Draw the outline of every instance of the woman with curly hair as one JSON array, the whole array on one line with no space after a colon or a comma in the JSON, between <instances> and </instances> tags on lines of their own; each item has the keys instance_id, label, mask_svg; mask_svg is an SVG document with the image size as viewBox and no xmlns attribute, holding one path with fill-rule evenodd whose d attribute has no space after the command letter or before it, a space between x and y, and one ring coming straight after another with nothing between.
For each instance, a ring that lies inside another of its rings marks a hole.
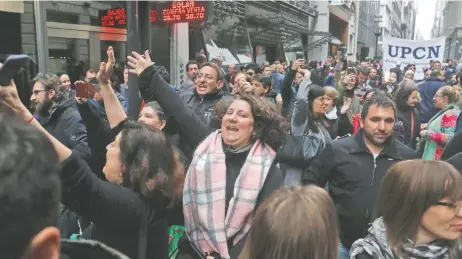
<instances>
[{"instance_id":1,"label":"woman with curly hair","mask_svg":"<svg viewBox=\"0 0 462 259\"><path fill-rule=\"evenodd\" d=\"M416 106L419 102L419 92L417 86L413 80L404 80L400 85L398 90L395 95L395 101L397 108L397 121L401 123L403 127L404 131L404 141L403 143L416 150L417 138L420 132L420 114Z\"/></svg>"},{"instance_id":2,"label":"woman with curly hair","mask_svg":"<svg viewBox=\"0 0 462 259\"><path fill-rule=\"evenodd\" d=\"M215 107L212 117L219 122L213 122L220 129L213 129L203 123L172 89L156 71L157 67L135 52L135 58L130 58L133 70L144 80L150 81L149 85L140 85L140 91L145 101L155 97L165 113L170 115L173 122L177 124L180 136L191 147L196 147L186 178L183 195L183 207L186 231L189 242L179 242L180 258L189 255L193 258L209 256L217 258L237 258L243 248L256 208L268 197L271 192L281 186L283 182L282 175L275 163L276 151L285 138L288 127L282 118L271 104L263 98L252 95L243 94L235 97L225 98ZM217 75L212 70L209 76L212 81Z\"/></svg>"}]
</instances>

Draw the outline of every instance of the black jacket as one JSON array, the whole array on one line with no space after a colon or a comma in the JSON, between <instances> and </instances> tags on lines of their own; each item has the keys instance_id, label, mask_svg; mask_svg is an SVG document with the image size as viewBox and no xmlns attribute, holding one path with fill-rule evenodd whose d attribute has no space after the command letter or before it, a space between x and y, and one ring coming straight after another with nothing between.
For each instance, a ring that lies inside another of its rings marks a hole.
<instances>
[{"instance_id":1,"label":"black jacket","mask_svg":"<svg viewBox=\"0 0 462 259\"><path fill-rule=\"evenodd\" d=\"M297 72L290 69L285 76L282 82L280 87L281 89L281 96L283 100L282 109L282 115L289 120L291 118L294 107L295 97L294 93L292 89L292 84L294 80L296 73Z\"/></svg>"},{"instance_id":2,"label":"black jacket","mask_svg":"<svg viewBox=\"0 0 462 259\"><path fill-rule=\"evenodd\" d=\"M417 142L417 138L420 134L421 129L420 128L421 123L420 122L420 114L418 110L414 107L408 107L404 108L400 107L397 107L397 120L402 123L404 130L404 141L403 143L407 145L413 149L416 149Z\"/></svg>"},{"instance_id":3,"label":"black jacket","mask_svg":"<svg viewBox=\"0 0 462 259\"><path fill-rule=\"evenodd\" d=\"M366 146L362 130L359 130L356 135L335 141L329 146L316 158L308 169L304 173L302 180L303 184L315 184L321 187L325 187L326 183L329 182L329 192L335 203L340 224L340 238L341 242L345 247L350 248L354 241L365 236L367 232L369 223L373 221L374 206L383 177L389 168L396 163L403 160L418 158L418 154L414 150L390 137L381 153L375 159Z\"/></svg>"},{"instance_id":4,"label":"black jacket","mask_svg":"<svg viewBox=\"0 0 462 259\"><path fill-rule=\"evenodd\" d=\"M446 145L444 149L440 159L443 160L445 160L451 157L460 152L462 152L462 130L461 132L457 132Z\"/></svg>"},{"instance_id":5,"label":"black jacket","mask_svg":"<svg viewBox=\"0 0 462 259\"><path fill-rule=\"evenodd\" d=\"M338 137L342 137L348 134L353 132L353 127L349 120L347 115L345 114L341 114L340 112L340 108L338 108L337 111L337 118L335 119L328 119L324 114L323 122L324 128L328 131L330 136L332 140L334 140Z\"/></svg>"},{"instance_id":6,"label":"black jacket","mask_svg":"<svg viewBox=\"0 0 462 259\"><path fill-rule=\"evenodd\" d=\"M90 162L91 154L89 147L88 148L87 133L86 128L76 107L75 100L70 99L66 99L57 104L57 105L52 111L48 118L38 118L39 121L44 128L53 136L86 161Z\"/></svg>"},{"instance_id":7,"label":"black jacket","mask_svg":"<svg viewBox=\"0 0 462 259\"><path fill-rule=\"evenodd\" d=\"M89 168L87 164L73 153L70 157L61 163L62 203L93 223L91 238L101 242L135 259L146 259L138 253L140 245L145 247L147 258L157 258L164 259L168 258L168 228L165 208L155 208L147 202L141 199L137 193L125 187L100 180Z\"/></svg>"},{"instance_id":8,"label":"black jacket","mask_svg":"<svg viewBox=\"0 0 462 259\"><path fill-rule=\"evenodd\" d=\"M87 129L88 144L92 154L92 158L89 164L92 171L96 173L103 181L105 177L102 173L103 168L106 162L106 149L107 145L114 141L115 138L118 133L111 132L110 126L107 118L100 117L100 112L95 106L88 102L83 104L77 104L78 110Z\"/></svg>"},{"instance_id":9,"label":"black jacket","mask_svg":"<svg viewBox=\"0 0 462 259\"><path fill-rule=\"evenodd\" d=\"M195 89L192 91L187 91L182 93L181 96L184 101L193 112L203 121L208 123L210 122L208 117L213 110L216 103L222 99L226 95L224 90L220 90L214 93L208 94L202 97L198 95Z\"/></svg>"}]
</instances>

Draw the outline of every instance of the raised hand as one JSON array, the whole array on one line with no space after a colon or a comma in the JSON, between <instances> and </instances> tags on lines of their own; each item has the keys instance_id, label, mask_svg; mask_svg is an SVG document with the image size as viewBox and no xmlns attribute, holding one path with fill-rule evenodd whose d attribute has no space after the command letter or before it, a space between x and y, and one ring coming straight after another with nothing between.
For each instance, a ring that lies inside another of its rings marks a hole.
<instances>
[{"instance_id":1,"label":"raised hand","mask_svg":"<svg viewBox=\"0 0 462 259\"><path fill-rule=\"evenodd\" d=\"M345 114L349 109L351 105L351 100L353 99L349 98L346 98L342 107L340 111L341 114Z\"/></svg>"},{"instance_id":2,"label":"raised hand","mask_svg":"<svg viewBox=\"0 0 462 259\"><path fill-rule=\"evenodd\" d=\"M101 61L99 70L96 76L97 79L100 84L105 84L103 85L109 84L109 79L113 72L113 67L115 63L115 60L113 48L110 46L107 51L108 60L107 64L106 62L102 62Z\"/></svg>"},{"instance_id":3,"label":"raised hand","mask_svg":"<svg viewBox=\"0 0 462 259\"><path fill-rule=\"evenodd\" d=\"M0 86L0 112L7 112L12 111L26 121L30 119L32 115L28 110L23 104L20 99L18 93L16 86L13 80L11 80L8 86Z\"/></svg>"},{"instance_id":4,"label":"raised hand","mask_svg":"<svg viewBox=\"0 0 462 259\"><path fill-rule=\"evenodd\" d=\"M149 51L147 50L146 50L143 56L138 53L134 51L132 52L132 56L127 56L128 61L127 63L130 68L128 72L139 76L145 69L154 64L151 59L149 55Z\"/></svg>"}]
</instances>

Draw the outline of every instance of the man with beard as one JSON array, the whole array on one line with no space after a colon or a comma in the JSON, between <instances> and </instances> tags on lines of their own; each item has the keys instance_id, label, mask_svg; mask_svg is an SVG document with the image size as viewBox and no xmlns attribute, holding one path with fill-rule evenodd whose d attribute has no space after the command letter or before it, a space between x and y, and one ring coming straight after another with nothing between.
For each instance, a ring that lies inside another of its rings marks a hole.
<instances>
[{"instance_id":1,"label":"man with beard","mask_svg":"<svg viewBox=\"0 0 462 259\"><path fill-rule=\"evenodd\" d=\"M181 86L181 92L190 91L192 91L194 88L194 79L199 71L199 65L195 60L191 60L186 64L186 68L187 76L184 82Z\"/></svg>"},{"instance_id":2,"label":"man with beard","mask_svg":"<svg viewBox=\"0 0 462 259\"><path fill-rule=\"evenodd\" d=\"M80 155L82 159L89 160L91 156L87 141L87 135L86 128L83 123L80 115L75 105L75 101L67 97L68 92L66 88L60 81L57 75L40 73L33 79L33 91L30 99L33 106L35 106L35 117L48 132L69 148Z\"/></svg>"},{"instance_id":3,"label":"man with beard","mask_svg":"<svg viewBox=\"0 0 462 259\"><path fill-rule=\"evenodd\" d=\"M365 101L361 114L361 128L355 136L348 137L335 141L331 145L326 147L305 172L302 178L302 184L315 184L324 188L328 182L329 192L336 206L340 225L339 259L348 258L350 248L353 242L367 234L368 224L374 220L374 206L382 179L390 167L399 161L419 158L418 154L409 147L395 140L392 136L396 115L396 108L394 102L384 94L377 93Z\"/></svg>"}]
</instances>

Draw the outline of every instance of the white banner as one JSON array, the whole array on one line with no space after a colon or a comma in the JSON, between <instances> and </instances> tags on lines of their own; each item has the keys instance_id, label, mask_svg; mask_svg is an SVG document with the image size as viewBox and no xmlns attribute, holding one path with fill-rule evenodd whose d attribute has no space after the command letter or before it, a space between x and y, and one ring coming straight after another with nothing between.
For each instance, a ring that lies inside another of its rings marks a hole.
<instances>
[{"instance_id":1,"label":"white banner","mask_svg":"<svg viewBox=\"0 0 462 259\"><path fill-rule=\"evenodd\" d=\"M412 64L416 65L415 80L423 80L424 76L424 70L429 64L430 60L438 60L443 63L445 44L445 37L429 40L408 40L391 37L384 37L383 44L383 73L389 74L390 69L396 66L397 62L401 62L401 69L404 69L405 65Z\"/></svg>"}]
</instances>

